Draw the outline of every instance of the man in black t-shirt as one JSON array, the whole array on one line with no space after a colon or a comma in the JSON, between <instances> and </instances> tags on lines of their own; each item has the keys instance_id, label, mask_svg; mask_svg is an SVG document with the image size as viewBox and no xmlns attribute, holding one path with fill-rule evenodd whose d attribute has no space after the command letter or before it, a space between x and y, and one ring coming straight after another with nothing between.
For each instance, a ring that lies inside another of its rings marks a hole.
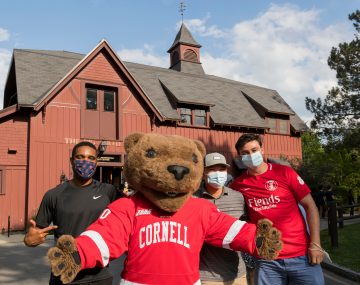
<instances>
[{"instance_id":1,"label":"man in black t-shirt","mask_svg":"<svg viewBox=\"0 0 360 285\"><path fill-rule=\"evenodd\" d=\"M107 205L114 201L118 195L113 185L98 182L92 178L96 170L97 160L97 152L96 148L92 143L83 141L74 146L71 159L70 159L74 175L73 179L63 183L45 193L35 220L30 219L30 226L23 242L28 246L36 246L44 242L50 231L54 229L55 239L59 238L62 234L69 234L76 237L82 233L91 224L98 218ZM81 271L76 278L71 284L96 285L112 285L112 275L108 272L107 268L94 268ZM51 275L49 285L59 285L63 284L58 277Z\"/></svg>"}]
</instances>

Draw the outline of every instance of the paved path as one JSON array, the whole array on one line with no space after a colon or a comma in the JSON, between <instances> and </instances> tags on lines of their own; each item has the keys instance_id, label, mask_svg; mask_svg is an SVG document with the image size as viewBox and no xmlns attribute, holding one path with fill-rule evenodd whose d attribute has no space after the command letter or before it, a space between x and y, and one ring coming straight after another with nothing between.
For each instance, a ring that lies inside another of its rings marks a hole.
<instances>
[{"instance_id":1,"label":"paved path","mask_svg":"<svg viewBox=\"0 0 360 285\"><path fill-rule=\"evenodd\" d=\"M23 243L24 234L13 234L9 238L5 235L0 235L0 285L48 285L50 270L46 255L47 250L54 244L52 238L49 238L45 244L32 248L26 247ZM122 257L117 260L112 261L110 264L110 270L114 276L114 285L119 283L124 257Z\"/></svg>"},{"instance_id":2,"label":"paved path","mask_svg":"<svg viewBox=\"0 0 360 285\"><path fill-rule=\"evenodd\" d=\"M23 284L34 285L48 284L49 274L49 268L45 256L50 243L46 243L35 248L27 248L22 242L23 235L14 235L9 238L2 236L0 242L0 285L6 284L23 285Z\"/></svg>"}]
</instances>

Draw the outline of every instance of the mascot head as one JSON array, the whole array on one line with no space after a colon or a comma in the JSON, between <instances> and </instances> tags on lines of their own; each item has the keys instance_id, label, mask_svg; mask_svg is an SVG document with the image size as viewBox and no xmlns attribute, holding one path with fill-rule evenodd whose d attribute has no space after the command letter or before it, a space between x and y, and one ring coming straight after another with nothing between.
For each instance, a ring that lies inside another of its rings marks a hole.
<instances>
[{"instance_id":1,"label":"mascot head","mask_svg":"<svg viewBox=\"0 0 360 285\"><path fill-rule=\"evenodd\" d=\"M125 138L125 149L127 153L127 157L124 168L125 178L131 187L141 193L154 204L161 209L170 212L175 212L183 206L188 199L199 187L203 173L203 159L206 153L205 147L202 142L185 138L180 136L166 136L152 133L148 134L134 133Z\"/></svg>"}]
</instances>

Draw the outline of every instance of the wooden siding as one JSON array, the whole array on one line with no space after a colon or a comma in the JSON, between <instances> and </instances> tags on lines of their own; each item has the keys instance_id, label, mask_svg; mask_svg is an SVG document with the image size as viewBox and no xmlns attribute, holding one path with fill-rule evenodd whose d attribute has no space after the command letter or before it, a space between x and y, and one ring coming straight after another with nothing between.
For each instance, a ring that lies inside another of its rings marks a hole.
<instances>
[{"instance_id":1,"label":"wooden siding","mask_svg":"<svg viewBox=\"0 0 360 285\"><path fill-rule=\"evenodd\" d=\"M286 135L282 135L266 134L264 138L264 151L267 157L278 158L282 156L287 157L288 159L301 158L302 154L301 137L293 137Z\"/></svg>"},{"instance_id":2,"label":"wooden siding","mask_svg":"<svg viewBox=\"0 0 360 285\"><path fill-rule=\"evenodd\" d=\"M108 82L114 84L124 84L123 79L119 75L111 60L109 60L109 56L104 52L100 52L77 76L77 78L96 81L101 82Z\"/></svg>"},{"instance_id":3,"label":"wooden siding","mask_svg":"<svg viewBox=\"0 0 360 285\"><path fill-rule=\"evenodd\" d=\"M4 118L0 120L0 165L26 165L27 151L27 140L28 124L27 119L21 116L15 114ZM15 153L11 151L17 151Z\"/></svg>"},{"instance_id":4,"label":"wooden siding","mask_svg":"<svg viewBox=\"0 0 360 285\"><path fill-rule=\"evenodd\" d=\"M22 166L7 166L5 167L0 165L0 169L2 169L4 173L5 181L5 185L6 191L5 195L0 195L0 228L1 232L8 231L8 217L10 217L10 230L20 230L24 229L25 220L25 204L26 174L26 167Z\"/></svg>"},{"instance_id":5,"label":"wooden siding","mask_svg":"<svg viewBox=\"0 0 360 285\"><path fill-rule=\"evenodd\" d=\"M23 229L24 225L25 207L26 174L27 154L27 135L28 125L27 120L20 116L12 115L0 120L0 170L2 170L2 180L3 194L0 194L0 231L7 231L8 225L8 217L10 217L10 226L11 230L16 230Z\"/></svg>"}]
</instances>

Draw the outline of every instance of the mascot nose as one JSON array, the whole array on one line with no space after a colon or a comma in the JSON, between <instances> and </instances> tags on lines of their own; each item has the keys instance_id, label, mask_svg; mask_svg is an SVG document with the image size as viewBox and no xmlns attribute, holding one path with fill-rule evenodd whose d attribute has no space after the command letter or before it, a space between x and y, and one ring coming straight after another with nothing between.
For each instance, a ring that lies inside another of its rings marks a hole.
<instances>
[{"instance_id":1,"label":"mascot nose","mask_svg":"<svg viewBox=\"0 0 360 285\"><path fill-rule=\"evenodd\" d=\"M167 170L175 176L176 180L180 180L183 179L184 175L188 174L189 172L189 168L182 166L175 165L171 165L167 167Z\"/></svg>"}]
</instances>

